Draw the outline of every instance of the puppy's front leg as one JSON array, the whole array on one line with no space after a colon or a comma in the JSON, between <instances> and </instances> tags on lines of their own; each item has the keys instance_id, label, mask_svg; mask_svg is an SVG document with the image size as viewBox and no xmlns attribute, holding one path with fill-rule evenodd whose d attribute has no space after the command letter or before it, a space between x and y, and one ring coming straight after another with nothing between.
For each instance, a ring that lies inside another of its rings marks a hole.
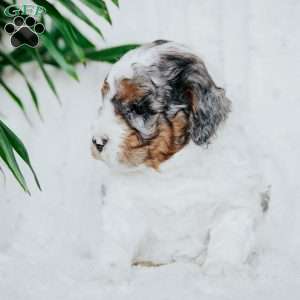
<instances>
[{"instance_id":1,"label":"puppy's front leg","mask_svg":"<svg viewBox=\"0 0 300 300\"><path fill-rule=\"evenodd\" d=\"M255 237L254 232L254 217L248 209L233 208L228 210L217 217L209 233L209 241L208 245L207 256L203 266L205 273L213 274L216 275L223 274L233 269L239 269L247 260L254 246Z\"/></svg>"},{"instance_id":2,"label":"puppy's front leg","mask_svg":"<svg viewBox=\"0 0 300 300\"><path fill-rule=\"evenodd\" d=\"M103 207L102 214L102 220L103 222L101 232L102 233L99 258L101 273L101 277L109 281L123 281L129 279L131 268L131 264L139 246L140 241L144 234L144 227L143 222L137 210L120 198L119 201L114 201L110 203L106 203Z\"/></svg>"}]
</instances>

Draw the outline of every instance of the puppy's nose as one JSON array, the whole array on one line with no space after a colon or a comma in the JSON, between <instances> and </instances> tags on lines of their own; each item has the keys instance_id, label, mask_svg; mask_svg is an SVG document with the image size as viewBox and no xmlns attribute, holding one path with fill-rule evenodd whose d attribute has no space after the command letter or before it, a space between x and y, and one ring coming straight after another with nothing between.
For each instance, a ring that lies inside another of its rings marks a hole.
<instances>
[{"instance_id":1,"label":"puppy's nose","mask_svg":"<svg viewBox=\"0 0 300 300\"><path fill-rule=\"evenodd\" d=\"M95 146L99 152L102 152L104 147L107 143L108 142L108 138L104 137L100 138L96 137L93 137L92 140L92 142Z\"/></svg>"}]
</instances>

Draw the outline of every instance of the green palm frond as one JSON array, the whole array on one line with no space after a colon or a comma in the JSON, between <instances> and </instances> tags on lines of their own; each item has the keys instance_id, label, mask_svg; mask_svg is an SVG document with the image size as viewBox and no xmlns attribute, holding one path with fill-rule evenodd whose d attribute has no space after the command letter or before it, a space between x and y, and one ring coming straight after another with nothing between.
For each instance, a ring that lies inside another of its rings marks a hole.
<instances>
[{"instance_id":1,"label":"green palm frond","mask_svg":"<svg viewBox=\"0 0 300 300\"><path fill-rule=\"evenodd\" d=\"M3 72L6 67L10 67L22 77L38 114L40 114L40 108L41 104L34 88L23 71L23 64L35 61L37 65L55 96L59 99L58 92L55 87L54 81L47 72L45 65L51 65L67 73L73 79L78 80L78 76L76 72L75 65L79 63L85 63L89 61L98 61L111 63L115 62L128 51L138 46L135 44L124 45L116 47L104 49L97 49L93 43L76 27L71 20L58 10L56 5L46 0L33 0L34 4L44 7L48 12L38 21L49 25L40 37L40 44L38 48L31 48L25 45L12 49L8 52L0 49L0 85L8 94L13 102L26 114L26 108L23 100L14 91L4 78ZM29 193L28 187L16 159L15 154L18 154L28 166L32 172L38 187L41 188L30 161L29 156L25 147L21 140L5 125L0 116L0 159L8 168L25 191ZM94 24L80 7L73 0L57 0L57 2L63 6L74 16L86 24L92 30L96 32L103 38L102 31ZM101 0L80 0L81 4L111 24L112 22L108 8L105 1ZM13 20L4 14L4 9L16 2L12 0L0 0L0 40L5 35L4 26ZM119 6L119 0L110 0L114 5ZM0 163L0 170L3 170Z\"/></svg>"}]
</instances>

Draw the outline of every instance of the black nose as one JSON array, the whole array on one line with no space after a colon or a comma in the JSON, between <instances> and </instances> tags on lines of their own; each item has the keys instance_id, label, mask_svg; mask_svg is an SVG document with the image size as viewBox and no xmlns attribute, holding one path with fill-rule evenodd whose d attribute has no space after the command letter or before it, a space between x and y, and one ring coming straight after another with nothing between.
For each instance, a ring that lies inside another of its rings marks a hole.
<instances>
[{"instance_id":1,"label":"black nose","mask_svg":"<svg viewBox=\"0 0 300 300\"><path fill-rule=\"evenodd\" d=\"M93 137L92 140L92 142L95 146L99 152L102 152L105 145L107 144L108 140L107 138L97 138Z\"/></svg>"}]
</instances>

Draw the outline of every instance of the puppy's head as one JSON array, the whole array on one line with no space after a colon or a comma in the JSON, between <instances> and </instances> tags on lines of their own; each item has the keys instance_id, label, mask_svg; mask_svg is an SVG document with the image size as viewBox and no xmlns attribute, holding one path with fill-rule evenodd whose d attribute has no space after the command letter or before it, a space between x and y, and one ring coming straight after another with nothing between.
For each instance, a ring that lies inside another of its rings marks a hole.
<instances>
[{"instance_id":1,"label":"puppy's head","mask_svg":"<svg viewBox=\"0 0 300 300\"><path fill-rule=\"evenodd\" d=\"M221 122L225 120L230 109L230 101L225 97L224 90L217 87L208 73L203 61L184 47L175 43L163 41L157 41L129 52L117 63L113 67L102 86L101 92L103 100L94 129L94 134L92 140L92 153L95 158L103 160L109 164L115 166L135 167L140 165L144 165L158 169L159 165L180 150L191 140L198 145L206 144L216 131Z\"/></svg>"}]
</instances>

